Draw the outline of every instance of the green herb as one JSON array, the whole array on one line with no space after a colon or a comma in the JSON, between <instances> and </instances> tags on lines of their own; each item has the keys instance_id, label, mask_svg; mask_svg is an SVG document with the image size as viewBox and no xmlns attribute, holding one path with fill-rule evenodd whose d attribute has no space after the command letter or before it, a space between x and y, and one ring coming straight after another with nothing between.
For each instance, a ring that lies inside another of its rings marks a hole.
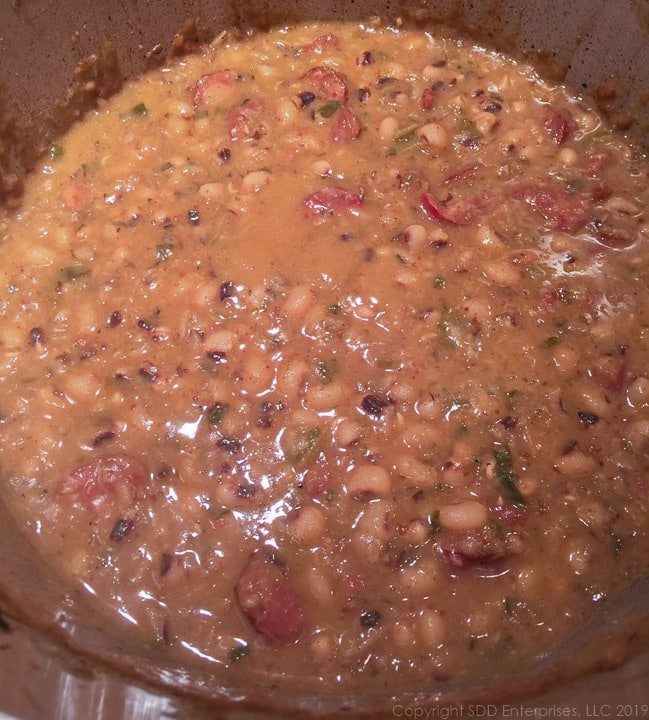
<instances>
[{"instance_id":1,"label":"green herb","mask_svg":"<svg viewBox=\"0 0 649 720\"><path fill-rule=\"evenodd\" d=\"M293 450L289 459L295 470L299 471L304 470L310 462L317 454L322 437L322 430L318 427L304 429L300 431L294 445Z\"/></svg>"},{"instance_id":2,"label":"green herb","mask_svg":"<svg viewBox=\"0 0 649 720\"><path fill-rule=\"evenodd\" d=\"M50 159L54 160L58 159L63 156L65 151L63 146L57 143L53 143L50 147Z\"/></svg>"},{"instance_id":3,"label":"green herb","mask_svg":"<svg viewBox=\"0 0 649 720\"><path fill-rule=\"evenodd\" d=\"M398 253L396 255L396 259L398 260L400 264L405 265L407 265L408 264L406 258L404 258L404 256Z\"/></svg>"},{"instance_id":4,"label":"green herb","mask_svg":"<svg viewBox=\"0 0 649 720\"><path fill-rule=\"evenodd\" d=\"M217 402L208 412L208 421L212 424L216 424L220 423L223 419L229 408L229 404Z\"/></svg>"},{"instance_id":5,"label":"green herb","mask_svg":"<svg viewBox=\"0 0 649 720\"><path fill-rule=\"evenodd\" d=\"M446 281L444 277L442 276L436 276L433 281L433 287L437 289L442 289L446 287Z\"/></svg>"},{"instance_id":6,"label":"green herb","mask_svg":"<svg viewBox=\"0 0 649 720\"><path fill-rule=\"evenodd\" d=\"M129 121L135 118L140 117L146 116L148 112L146 105L142 102L132 107L129 111L120 114L120 120L124 122Z\"/></svg>"},{"instance_id":7,"label":"green herb","mask_svg":"<svg viewBox=\"0 0 649 720\"><path fill-rule=\"evenodd\" d=\"M414 135L410 138L406 138L397 142L389 147L386 153L386 156L391 157L403 154L420 149L422 145L420 141L414 139Z\"/></svg>"},{"instance_id":8,"label":"green herb","mask_svg":"<svg viewBox=\"0 0 649 720\"><path fill-rule=\"evenodd\" d=\"M323 384L329 384L337 371L337 364L335 360L331 359L332 360L325 360L318 362L315 371Z\"/></svg>"},{"instance_id":9,"label":"green herb","mask_svg":"<svg viewBox=\"0 0 649 720\"><path fill-rule=\"evenodd\" d=\"M342 308L341 304L337 303L328 306L327 311L329 313L335 315L339 314L341 312Z\"/></svg>"},{"instance_id":10,"label":"green herb","mask_svg":"<svg viewBox=\"0 0 649 720\"><path fill-rule=\"evenodd\" d=\"M318 113L323 117L328 118L334 115L339 108L341 103L337 99L329 101L319 108Z\"/></svg>"},{"instance_id":11,"label":"green herb","mask_svg":"<svg viewBox=\"0 0 649 720\"><path fill-rule=\"evenodd\" d=\"M168 170L173 168L173 163L169 161L167 162L165 162L160 168L160 169L162 172L166 172Z\"/></svg>"},{"instance_id":12,"label":"green herb","mask_svg":"<svg viewBox=\"0 0 649 720\"><path fill-rule=\"evenodd\" d=\"M231 649L228 656L230 662L232 663L236 662L240 660L249 654L250 650L248 645L240 645Z\"/></svg>"},{"instance_id":13,"label":"green herb","mask_svg":"<svg viewBox=\"0 0 649 720\"><path fill-rule=\"evenodd\" d=\"M462 117L458 127L460 139L465 141L470 140L475 141L480 139L484 136L478 129L474 122L466 117Z\"/></svg>"},{"instance_id":14,"label":"green herb","mask_svg":"<svg viewBox=\"0 0 649 720\"><path fill-rule=\"evenodd\" d=\"M155 257L157 261L164 261L169 259L173 256L174 252L174 245L170 243L161 243L156 246L156 252Z\"/></svg>"},{"instance_id":15,"label":"green herb","mask_svg":"<svg viewBox=\"0 0 649 720\"><path fill-rule=\"evenodd\" d=\"M410 139L414 136L416 129L417 131L418 125L416 124L411 124L397 130L394 134L394 141L402 141Z\"/></svg>"},{"instance_id":16,"label":"green herb","mask_svg":"<svg viewBox=\"0 0 649 720\"><path fill-rule=\"evenodd\" d=\"M88 276L91 274L91 270L87 267L82 265L72 265L64 267L60 270L59 276L62 282L75 282L80 279Z\"/></svg>"},{"instance_id":17,"label":"green herb","mask_svg":"<svg viewBox=\"0 0 649 720\"><path fill-rule=\"evenodd\" d=\"M99 170L100 166L98 162L94 162L90 163L82 163L81 168L82 168L83 176L86 177L93 175Z\"/></svg>"},{"instance_id":18,"label":"green herb","mask_svg":"<svg viewBox=\"0 0 649 720\"><path fill-rule=\"evenodd\" d=\"M525 505L526 501L518 489L517 480L513 467L512 454L508 446L504 445L496 445L493 450L496 462L496 473L504 499L513 505Z\"/></svg>"},{"instance_id":19,"label":"green herb","mask_svg":"<svg viewBox=\"0 0 649 720\"><path fill-rule=\"evenodd\" d=\"M544 340L541 345L542 348L550 348L555 346L561 342L561 338L558 336L550 336Z\"/></svg>"}]
</instances>

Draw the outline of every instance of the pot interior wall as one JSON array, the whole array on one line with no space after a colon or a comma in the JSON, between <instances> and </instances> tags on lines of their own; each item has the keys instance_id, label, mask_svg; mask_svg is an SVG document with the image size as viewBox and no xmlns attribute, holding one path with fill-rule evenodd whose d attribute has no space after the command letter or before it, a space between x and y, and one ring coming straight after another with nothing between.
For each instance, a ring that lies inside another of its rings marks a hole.
<instances>
[{"instance_id":1,"label":"pot interior wall","mask_svg":"<svg viewBox=\"0 0 649 720\"><path fill-rule=\"evenodd\" d=\"M645 101L649 87L649 14L646 4L629 0L573 0L569 2L526 1L434 0L418 3L394 0L332 0L328 2L251 0L224 2L214 0L122 0L116 3L68 0L16 0L0 4L0 197L18 194L21 176L47 144L99 96L117 88L116 78L130 78L166 58L187 18L195 18L197 31L184 36L203 40L232 25L263 27L303 19L362 19L375 15L448 25L487 45L538 60L543 71L598 96L619 124L641 140L649 123L649 107ZM6 513L0 505L0 555L3 559L0 599L11 614L41 618L42 627L55 628L62 639L72 637L79 597L70 597L32 557L29 545L18 538ZM118 643L106 650L105 637L86 625L84 642L102 644L104 655L119 654ZM628 603L629 615L647 611L645 586L642 594L636 589ZM95 54L97 63L83 62ZM62 608L55 616L51 608Z\"/></svg>"},{"instance_id":2,"label":"pot interior wall","mask_svg":"<svg viewBox=\"0 0 649 720\"><path fill-rule=\"evenodd\" d=\"M496 48L537 58L547 74L564 78L571 84L597 95L618 124L633 131L641 140L649 123L649 107L645 101L649 87L649 11L645 2L630 0L577 0L547 3L536 0L362 0L301 1L233 0L135 0L114 3L96 2L79 3L74 0L16 0L0 4L0 197L19 193L24 166L30 166L45 146L99 96L115 90L118 67L120 77L129 78L165 58L186 18L196 18L199 38L211 37L223 28L236 24L262 27L302 19L342 19L357 20L376 15L444 23ZM95 64L83 62L94 55L100 60Z\"/></svg>"}]
</instances>

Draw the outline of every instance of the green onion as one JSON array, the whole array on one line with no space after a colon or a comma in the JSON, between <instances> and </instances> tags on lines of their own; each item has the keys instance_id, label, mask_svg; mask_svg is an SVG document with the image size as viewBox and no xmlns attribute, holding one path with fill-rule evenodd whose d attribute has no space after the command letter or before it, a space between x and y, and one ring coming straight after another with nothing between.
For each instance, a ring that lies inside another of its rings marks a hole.
<instances>
[{"instance_id":1,"label":"green onion","mask_svg":"<svg viewBox=\"0 0 649 720\"><path fill-rule=\"evenodd\" d=\"M63 146L57 143L53 143L50 148L50 158L55 160L63 156L65 151Z\"/></svg>"},{"instance_id":2,"label":"green onion","mask_svg":"<svg viewBox=\"0 0 649 720\"><path fill-rule=\"evenodd\" d=\"M318 362L315 371L323 384L329 384L337 371L337 365L335 360L331 359L332 360L325 360Z\"/></svg>"},{"instance_id":3,"label":"green onion","mask_svg":"<svg viewBox=\"0 0 649 720\"><path fill-rule=\"evenodd\" d=\"M341 103L337 100L331 100L320 107L318 111L321 116L327 118L332 117L339 108Z\"/></svg>"},{"instance_id":4,"label":"green onion","mask_svg":"<svg viewBox=\"0 0 649 720\"><path fill-rule=\"evenodd\" d=\"M295 470L299 471L304 470L309 463L317 455L322 436L322 430L318 427L307 429L302 429L296 441L289 459Z\"/></svg>"},{"instance_id":5,"label":"green onion","mask_svg":"<svg viewBox=\"0 0 649 720\"><path fill-rule=\"evenodd\" d=\"M80 279L88 276L91 274L91 270L87 267L83 265L70 265L62 268L59 273L60 279L64 282L75 282Z\"/></svg>"},{"instance_id":6,"label":"green onion","mask_svg":"<svg viewBox=\"0 0 649 720\"><path fill-rule=\"evenodd\" d=\"M142 102L132 107L129 111L120 114L120 120L124 122L129 121L135 118L140 117L146 116L148 112L146 105Z\"/></svg>"},{"instance_id":7,"label":"green onion","mask_svg":"<svg viewBox=\"0 0 649 720\"><path fill-rule=\"evenodd\" d=\"M208 421L212 424L216 424L220 423L223 419L229 408L229 404L217 402L208 412Z\"/></svg>"},{"instance_id":8,"label":"green onion","mask_svg":"<svg viewBox=\"0 0 649 720\"><path fill-rule=\"evenodd\" d=\"M397 130L394 134L393 139L396 141L403 141L411 138L414 134L418 127L417 123L413 123Z\"/></svg>"},{"instance_id":9,"label":"green onion","mask_svg":"<svg viewBox=\"0 0 649 720\"><path fill-rule=\"evenodd\" d=\"M513 505L525 505L526 501L518 489L517 480L513 467L512 454L508 446L504 445L496 445L493 450L496 462L496 473L504 499Z\"/></svg>"}]
</instances>

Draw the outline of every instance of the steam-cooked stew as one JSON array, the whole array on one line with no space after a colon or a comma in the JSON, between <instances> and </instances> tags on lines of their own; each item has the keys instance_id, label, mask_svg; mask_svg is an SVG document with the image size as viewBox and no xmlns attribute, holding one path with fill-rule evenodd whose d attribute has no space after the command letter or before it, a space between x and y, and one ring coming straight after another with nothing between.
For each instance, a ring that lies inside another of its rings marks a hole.
<instances>
[{"instance_id":1,"label":"steam-cooked stew","mask_svg":"<svg viewBox=\"0 0 649 720\"><path fill-rule=\"evenodd\" d=\"M1 220L0 437L2 497L52 568L93 594L99 614L177 662L212 666L280 688L297 683L307 692L408 686L517 665L560 641L648 563L649 405L647 162L579 98L539 80L532 70L469 44L379 25L308 25L245 37L228 33L204 50L131 83L62 138L30 179L22 208Z\"/></svg>"}]
</instances>

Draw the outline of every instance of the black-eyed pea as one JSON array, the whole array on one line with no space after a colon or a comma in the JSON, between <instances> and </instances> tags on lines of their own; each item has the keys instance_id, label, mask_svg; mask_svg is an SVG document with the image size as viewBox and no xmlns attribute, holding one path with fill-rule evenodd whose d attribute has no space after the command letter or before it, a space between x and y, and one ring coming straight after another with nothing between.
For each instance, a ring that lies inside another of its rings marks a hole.
<instances>
[{"instance_id":1,"label":"black-eyed pea","mask_svg":"<svg viewBox=\"0 0 649 720\"><path fill-rule=\"evenodd\" d=\"M395 457L394 462L395 471L400 477L404 478L409 482L422 487L429 486L435 483L436 479L436 475L431 467L413 457L411 453L403 453Z\"/></svg>"},{"instance_id":2,"label":"black-eyed pea","mask_svg":"<svg viewBox=\"0 0 649 720\"><path fill-rule=\"evenodd\" d=\"M313 655L319 658L326 658L331 657L335 650L335 645L333 640L329 633L325 631L320 631L313 638L310 644Z\"/></svg>"},{"instance_id":3,"label":"black-eyed pea","mask_svg":"<svg viewBox=\"0 0 649 720\"><path fill-rule=\"evenodd\" d=\"M573 477L581 477L589 475L596 470L597 465L596 461L578 448L574 448L568 452L559 456L555 460L554 465L561 474Z\"/></svg>"},{"instance_id":4,"label":"black-eyed pea","mask_svg":"<svg viewBox=\"0 0 649 720\"><path fill-rule=\"evenodd\" d=\"M649 420L645 419L638 419L629 424L624 431L624 437L630 444L633 451L639 454L646 454L649 450Z\"/></svg>"},{"instance_id":5,"label":"black-eyed pea","mask_svg":"<svg viewBox=\"0 0 649 720\"><path fill-rule=\"evenodd\" d=\"M305 403L308 408L320 412L331 411L340 405L346 397L347 393L345 386L341 383L335 381L325 384L316 384L310 385L305 394Z\"/></svg>"},{"instance_id":6,"label":"black-eyed pea","mask_svg":"<svg viewBox=\"0 0 649 720\"><path fill-rule=\"evenodd\" d=\"M610 518L610 514L605 505L600 501L591 497L587 497L578 501L575 508L578 517L584 524L596 530L600 530L605 528Z\"/></svg>"},{"instance_id":7,"label":"black-eyed pea","mask_svg":"<svg viewBox=\"0 0 649 720\"><path fill-rule=\"evenodd\" d=\"M499 285L507 287L514 287L520 282L520 274L516 267L506 260L494 260L485 263L482 269L483 273L488 280Z\"/></svg>"},{"instance_id":8,"label":"black-eyed pea","mask_svg":"<svg viewBox=\"0 0 649 720\"><path fill-rule=\"evenodd\" d=\"M319 176L324 177L331 175L332 172L332 168L330 164L327 160L318 160L313 163L312 168L314 173Z\"/></svg>"},{"instance_id":9,"label":"black-eyed pea","mask_svg":"<svg viewBox=\"0 0 649 720\"><path fill-rule=\"evenodd\" d=\"M395 276L395 280L398 285L405 287L416 287L421 281L421 277L419 273L413 270L409 269L403 269Z\"/></svg>"},{"instance_id":10,"label":"black-eyed pea","mask_svg":"<svg viewBox=\"0 0 649 720\"><path fill-rule=\"evenodd\" d=\"M392 534L393 530L393 516L394 508L391 502L384 500L376 500L367 504L356 522L356 529L366 534L371 535L382 542L386 542Z\"/></svg>"},{"instance_id":11,"label":"black-eyed pea","mask_svg":"<svg viewBox=\"0 0 649 720\"><path fill-rule=\"evenodd\" d=\"M313 294L309 286L305 285L297 285L289 290L282 306L282 310L288 317L297 318L304 316L311 307L313 303Z\"/></svg>"},{"instance_id":12,"label":"black-eyed pea","mask_svg":"<svg viewBox=\"0 0 649 720\"><path fill-rule=\"evenodd\" d=\"M414 252L418 252L424 249L428 244L428 231L423 225L417 224L411 224L404 229L403 238L408 248Z\"/></svg>"},{"instance_id":13,"label":"black-eyed pea","mask_svg":"<svg viewBox=\"0 0 649 720\"><path fill-rule=\"evenodd\" d=\"M437 437L439 430L428 423L412 423L407 427L402 436L402 443L408 448L420 450L426 449L433 445Z\"/></svg>"},{"instance_id":14,"label":"black-eyed pea","mask_svg":"<svg viewBox=\"0 0 649 720\"><path fill-rule=\"evenodd\" d=\"M349 474L346 482L348 493L353 497L386 497L390 495L392 491L392 480L387 470L380 465L370 464L363 464L355 467Z\"/></svg>"},{"instance_id":15,"label":"black-eyed pea","mask_svg":"<svg viewBox=\"0 0 649 720\"><path fill-rule=\"evenodd\" d=\"M481 502L474 500L464 501L442 505L439 509L439 523L443 528L454 531L462 532L480 529L487 524L489 517L487 507Z\"/></svg>"},{"instance_id":16,"label":"black-eyed pea","mask_svg":"<svg viewBox=\"0 0 649 720\"><path fill-rule=\"evenodd\" d=\"M430 398L425 399L417 402L415 408L415 412L421 417L426 420L439 420L443 415L443 405L441 401Z\"/></svg>"},{"instance_id":17,"label":"black-eyed pea","mask_svg":"<svg viewBox=\"0 0 649 720\"><path fill-rule=\"evenodd\" d=\"M395 381L391 386L389 390L389 396L393 401L401 403L410 403L417 397L417 389L413 384L405 381Z\"/></svg>"},{"instance_id":18,"label":"black-eyed pea","mask_svg":"<svg viewBox=\"0 0 649 720\"><path fill-rule=\"evenodd\" d=\"M249 193L258 192L263 187L269 183L271 179L271 175L268 171L262 170L257 170L249 172L245 175L242 181L242 190Z\"/></svg>"},{"instance_id":19,"label":"black-eyed pea","mask_svg":"<svg viewBox=\"0 0 649 720\"><path fill-rule=\"evenodd\" d=\"M580 397L579 401L580 409L594 414L600 417L606 417L609 413L611 408L610 403L603 388L597 384L585 383L581 388L579 393Z\"/></svg>"},{"instance_id":20,"label":"black-eyed pea","mask_svg":"<svg viewBox=\"0 0 649 720\"><path fill-rule=\"evenodd\" d=\"M207 182L209 183L204 183L199 187L198 192L199 196L208 203L219 201L225 195L225 187L223 183L219 182Z\"/></svg>"},{"instance_id":21,"label":"black-eyed pea","mask_svg":"<svg viewBox=\"0 0 649 720\"><path fill-rule=\"evenodd\" d=\"M245 394L252 395L262 395L273 387L275 380L275 367L269 356L259 352L246 354L243 367L240 373L240 388Z\"/></svg>"},{"instance_id":22,"label":"black-eyed pea","mask_svg":"<svg viewBox=\"0 0 649 720\"><path fill-rule=\"evenodd\" d=\"M578 159L578 155L576 151L571 148L561 148L557 154L557 160L562 166L567 167L572 167L577 163Z\"/></svg>"},{"instance_id":23,"label":"black-eyed pea","mask_svg":"<svg viewBox=\"0 0 649 720\"><path fill-rule=\"evenodd\" d=\"M430 647L436 647L440 645L444 642L446 635L446 622L440 613L436 609L426 608L421 611L417 617L416 624L419 636L424 643Z\"/></svg>"},{"instance_id":24,"label":"black-eyed pea","mask_svg":"<svg viewBox=\"0 0 649 720\"><path fill-rule=\"evenodd\" d=\"M381 121L379 125L378 132L379 138L385 142L392 142L396 133L400 127L398 121L395 117L388 116Z\"/></svg>"},{"instance_id":25,"label":"black-eyed pea","mask_svg":"<svg viewBox=\"0 0 649 720\"><path fill-rule=\"evenodd\" d=\"M204 343L205 352L209 354L214 353L222 354L226 356L234 351L237 346L237 339L236 334L231 330L222 328L213 331L204 337Z\"/></svg>"},{"instance_id":26,"label":"black-eyed pea","mask_svg":"<svg viewBox=\"0 0 649 720\"><path fill-rule=\"evenodd\" d=\"M559 344L554 350L552 354L553 363L559 372L566 374L574 372L579 362L580 357L578 352L575 348L568 344Z\"/></svg>"},{"instance_id":27,"label":"black-eyed pea","mask_svg":"<svg viewBox=\"0 0 649 720\"><path fill-rule=\"evenodd\" d=\"M379 562L382 556L384 547L383 542L373 535L357 530L351 534L351 545L354 552L359 558L366 562L373 564Z\"/></svg>"},{"instance_id":28,"label":"black-eyed pea","mask_svg":"<svg viewBox=\"0 0 649 720\"><path fill-rule=\"evenodd\" d=\"M334 434L335 441L339 446L346 447L358 441L362 436L362 428L359 423L352 419L348 418L342 418L335 427Z\"/></svg>"},{"instance_id":29,"label":"black-eyed pea","mask_svg":"<svg viewBox=\"0 0 649 720\"><path fill-rule=\"evenodd\" d=\"M478 130L482 135L487 136L493 131L498 122L496 115L490 112L485 111L475 114L472 118L472 120Z\"/></svg>"},{"instance_id":30,"label":"black-eyed pea","mask_svg":"<svg viewBox=\"0 0 649 720\"><path fill-rule=\"evenodd\" d=\"M421 74L424 80L429 83L434 83L445 78L447 74L447 70L445 66L437 66L431 64L424 67Z\"/></svg>"},{"instance_id":31,"label":"black-eyed pea","mask_svg":"<svg viewBox=\"0 0 649 720\"><path fill-rule=\"evenodd\" d=\"M98 377L94 373L85 372L71 374L65 378L65 394L69 401L74 404L84 402L98 397L101 390L101 383Z\"/></svg>"},{"instance_id":32,"label":"black-eyed pea","mask_svg":"<svg viewBox=\"0 0 649 720\"><path fill-rule=\"evenodd\" d=\"M452 487L464 487L469 484L473 477L469 469L463 463L450 460L442 466L439 475L440 479L443 484Z\"/></svg>"},{"instance_id":33,"label":"black-eyed pea","mask_svg":"<svg viewBox=\"0 0 649 720\"><path fill-rule=\"evenodd\" d=\"M638 376L630 384L627 390L627 400L632 407L643 407L649 405L649 379L643 376Z\"/></svg>"},{"instance_id":34,"label":"black-eyed pea","mask_svg":"<svg viewBox=\"0 0 649 720\"><path fill-rule=\"evenodd\" d=\"M450 140L449 135L445 128L437 123L430 122L420 127L417 131L418 136L426 145L435 149L440 150L447 148L449 146Z\"/></svg>"},{"instance_id":35,"label":"black-eyed pea","mask_svg":"<svg viewBox=\"0 0 649 720\"><path fill-rule=\"evenodd\" d=\"M490 225L479 225L475 232L475 239L481 249L488 252L491 255L502 255L506 249L506 245L500 238L493 227Z\"/></svg>"},{"instance_id":36,"label":"black-eyed pea","mask_svg":"<svg viewBox=\"0 0 649 720\"><path fill-rule=\"evenodd\" d=\"M311 595L319 601L323 603L331 601L334 593L334 585L330 576L329 569L324 561L320 561L319 563L308 569L306 574L307 582Z\"/></svg>"},{"instance_id":37,"label":"black-eyed pea","mask_svg":"<svg viewBox=\"0 0 649 720\"><path fill-rule=\"evenodd\" d=\"M428 523L420 518L415 518L399 528L399 532L401 539L410 544L416 545L424 543L429 536L430 530Z\"/></svg>"},{"instance_id":38,"label":"black-eyed pea","mask_svg":"<svg viewBox=\"0 0 649 720\"><path fill-rule=\"evenodd\" d=\"M398 621L392 626L391 633L391 638L396 645L401 648L406 648L414 646L417 641L416 633L413 621L410 618Z\"/></svg>"},{"instance_id":39,"label":"black-eyed pea","mask_svg":"<svg viewBox=\"0 0 649 720\"><path fill-rule=\"evenodd\" d=\"M277 105L276 112L277 118L281 125L287 126L293 124L299 115L298 108L295 101L290 98L282 98Z\"/></svg>"},{"instance_id":40,"label":"black-eyed pea","mask_svg":"<svg viewBox=\"0 0 649 720\"><path fill-rule=\"evenodd\" d=\"M277 384L278 390L290 399L297 399L302 395L306 387L310 373L310 369L306 362L292 357L280 370L277 380Z\"/></svg>"},{"instance_id":41,"label":"black-eyed pea","mask_svg":"<svg viewBox=\"0 0 649 720\"><path fill-rule=\"evenodd\" d=\"M572 570L578 575L580 575L587 571L591 563L592 554L592 550L586 545L572 543L568 545L567 551L568 563Z\"/></svg>"},{"instance_id":42,"label":"black-eyed pea","mask_svg":"<svg viewBox=\"0 0 649 720\"><path fill-rule=\"evenodd\" d=\"M322 510L314 505L308 505L299 509L294 516L290 520L287 527L290 536L297 542L304 545L311 545L318 542L321 538L326 528L326 518Z\"/></svg>"},{"instance_id":43,"label":"black-eyed pea","mask_svg":"<svg viewBox=\"0 0 649 720\"><path fill-rule=\"evenodd\" d=\"M408 596L417 597L424 597L428 596L435 591L438 586L439 580L439 569L434 560L430 558L423 558L411 565L407 565L400 570L398 578L399 585Z\"/></svg>"}]
</instances>

